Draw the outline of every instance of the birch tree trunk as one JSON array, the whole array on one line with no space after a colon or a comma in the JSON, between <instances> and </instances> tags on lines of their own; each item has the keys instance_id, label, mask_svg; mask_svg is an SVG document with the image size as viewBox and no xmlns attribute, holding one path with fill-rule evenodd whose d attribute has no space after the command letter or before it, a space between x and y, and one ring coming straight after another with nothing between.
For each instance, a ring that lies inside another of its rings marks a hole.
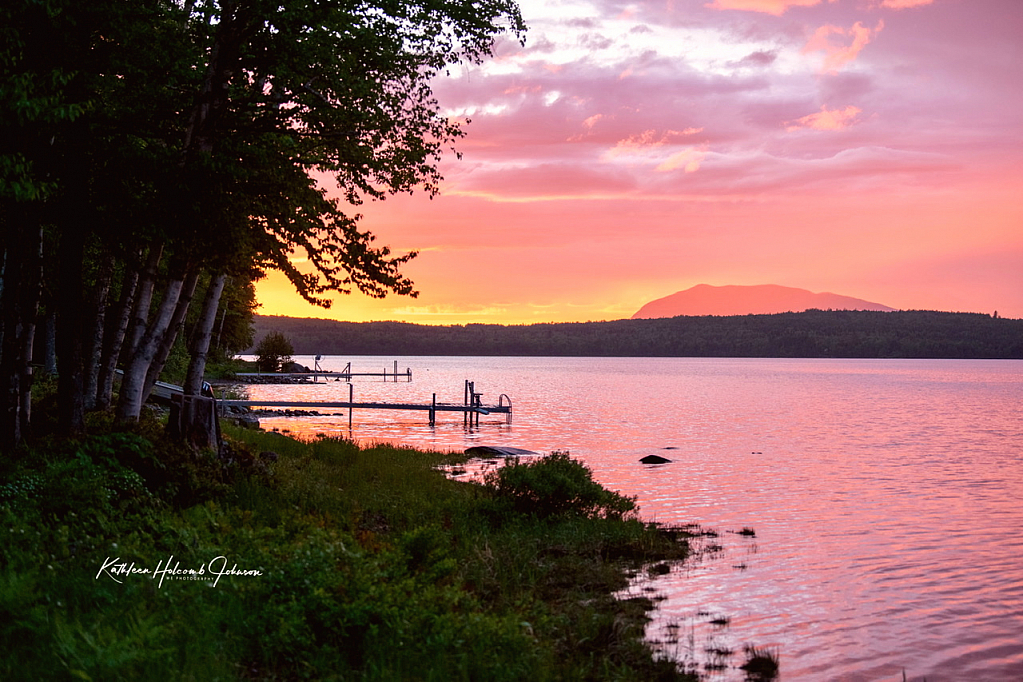
<instances>
[{"instance_id":1,"label":"birch tree trunk","mask_svg":"<svg viewBox=\"0 0 1023 682\"><path fill-rule=\"evenodd\" d=\"M20 285L24 287L20 303L21 313L23 317L20 333L20 366L21 376L19 381L21 406L19 411L20 431L23 437L30 433L32 387L34 378L32 364L35 330L42 290L43 268L44 264L43 253L43 230L40 225L29 230L30 239L28 244L30 257L24 275L24 280Z\"/></svg>"},{"instance_id":2,"label":"birch tree trunk","mask_svg":"<svg viewBox=\"0 0 1023 682\"><path fill-rule=\"evenodd\" d=\"M32 217L27 212L16 211L6 217L16 224L4 226L9 230L0 273L0 312L0 379L0 448L7 449L18 445L28 436L32 421L32 387L33 379L32 354L42 289L43 271L43 228L38 223L32 226Z\"/></svg>"},{"instance_id":3,"label":"birch tree trunk","mask_svg":"<svg viewBox=\"0 0 1023 682\"><path fill-rule=\"evenodd\" d=\"M4 290L2 330L3 346L0 350L0 449L8 451L19 445L22 440L21 399L20 401L21 381L19 345L17 341L18 317L16 307L9 300L15 289L7 282ZM4 277L9 277L15 270L13 256L8 251Z\"/></svg>"},{"instance_id":4,"label":"birch tree trunk","mask_svg":"<svg viewBox=\"0 0 1023 682\"><path fill-rule=\"evenodd\" d=\"M20 444L30 428L32 371L32 350L40 292L42 261L42 227L16 228L17 239L11 241L4 254L3 287L0 293L3 314L0 324L2 339L0 346L0 447L7 450Z\"/></svg>"},{"instance_id":5,"label":"birch tree trunk","mask_svg":"<svg viewBox=\"0 0 1023 682\"><path fill-rule=\"evenodd\" d=\"M109 293L113 276L114 256L108 253L104 255L96 285L91 296L89 312L91 318L84 353L86 365L84 375L84 410L89 411L96 407L101 361L101 355Z\"/></svg>"},{"instance_id":6,"label":"birch tree trunk","mask_svg":"<svg viewBox=\"0 0 1023 682\"><path fill-rule=\"evenodd\" d=\"M30 320L21 330L21 355L19 385L20 399L19 416L19 433L22 438L30 435L31 427L32 386L34 381L32 360L34 340L36 328L35 315ZM38 305L28 304L33 309Z\"/></svg>"},{"instance_id":7,"label":"birch tree trunk","mask_svg":"<svg viewBox=\"0 0 1023 682\"><path fill-rule=\"evenodd\" d=\"M220 301L227 279L226 273L219 273L211 278L205 295L202 309L189 343L190 361L184 385L184 398L175 428L177 437L183 438L196 449L210 448L220 449L220 432L215 400L201 398L206 362Z\"/></svg>"},{"instance_id":8,"label":"birch tree trunk","mask_svg":"<svg viewBox=\"0 0 1023 682\"><path fill-rule=\"evenodd\" d=\"M203 307L189 343L190 362L184 386L185 395L201 395L201 389L215 321L220 301L227 279L227 274L221 273L212 277L204 299Z\"/></svg>"},{"instance_id":9,"label":"birch tree trunk","mask_svg":"<svg viewBox=\"0 0 1023 682\"><path fill-rule=\"evenodd\" d=\"M177 275L168 282L163 299L152 322L142 336L125 370L121 385L116 415L118 421L122 423L138 421L145 396L146 377L156 357L164 337L168 332L184 283L184 275Z\"/></svg>"},{"instance_id":10,"label":"birch tree trunk","mask_svg":"<svg viewBox=\"0 0 1023 682\"><path fill-rule=\"evenodd\" d=\"M191 269L184 281L181 292L167 331L160 343L155 357L147 372L143 394L143 402L148 398L166 363L172 349L184 325L185 318L199 278L199 269Z\"/></svg>"},{"instance_id":11,"label":"birch tree trunk","mask_svg":"<svg viewBox=\"0 0 1023 682\"><path fill-rule=\"evenodd\" d=\"M132 314L139 274L138 269L133 269L122 277L121 290L116 313L107 323L104 336L95 404L97 409L105 410L110 406L112 399L112 391L116 368Z\"/></svg>"},{"instance_id":12,"label":"birch tree trunk","mask_svg":"<svg viewBox=\"0 0 1023 682\"><path fill-rule=\"evenodd\" d=\"M126 338L122 350L125 355L126 359L130 359L134 354L147 328L154 289L163 250L163 243L151 245L144 268L140 274Z\"/></svg>"}]
</instances>

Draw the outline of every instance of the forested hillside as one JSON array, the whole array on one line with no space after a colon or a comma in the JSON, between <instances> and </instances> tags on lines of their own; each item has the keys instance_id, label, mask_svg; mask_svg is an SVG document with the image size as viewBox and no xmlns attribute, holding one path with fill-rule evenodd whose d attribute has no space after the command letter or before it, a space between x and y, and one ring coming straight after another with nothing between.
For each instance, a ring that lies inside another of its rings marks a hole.
<instances>
[{"instance_id":1,"label":"forested hillside","mask_svg":"<svg viewBox=\"0 0 1023 682\"><path fill-rule=\"evenodd\" d=\"M1023 358L1023 320L996 318L982 314L911 311L890 312L813 310L799 313L721 317L710 316L505 326L477 324L446 326L429 326L395 322L350 323L327 320L255 316L256 341L269 331L279 331L292 341L296 354L359 355L458 355L755 357L967 358Z\"/></svg>"}]
</instances>

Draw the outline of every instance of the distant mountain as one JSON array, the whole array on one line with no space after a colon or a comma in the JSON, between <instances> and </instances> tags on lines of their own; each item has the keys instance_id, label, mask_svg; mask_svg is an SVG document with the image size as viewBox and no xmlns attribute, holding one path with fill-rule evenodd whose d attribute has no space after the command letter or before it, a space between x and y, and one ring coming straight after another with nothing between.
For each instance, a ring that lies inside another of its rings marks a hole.
<instances>
[{"instance_id":1,"label":"distant mountain","mask_svg":"<svg viewBox=\"0 0 1023 682\"><path fill-rule=\"evenodd\" d=\"M743 286L734 285L718 286L702 284L648 303L633 315L631 319L645 319L708 315L725 316L755 314L773 314L789 312L802 312L809 309L840 310L895 311L886 305L831 293L815 293L803 289L771 285Z\"/></svg>"}]
</instances>

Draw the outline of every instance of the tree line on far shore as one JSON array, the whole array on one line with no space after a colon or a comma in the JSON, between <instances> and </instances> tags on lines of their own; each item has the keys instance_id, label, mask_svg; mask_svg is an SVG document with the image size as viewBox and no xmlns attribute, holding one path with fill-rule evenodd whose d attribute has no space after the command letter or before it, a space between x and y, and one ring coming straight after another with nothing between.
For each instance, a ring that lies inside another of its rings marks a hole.
<instances>
[{"instance_id":1,"label":"tree line on far shore","mask_svg":"<svg viewBox=\"0 0 1023 682\"><path fill-rule=\"evenodd\" d=\"M255 340L274 330L291 340L296 354L373 355L557 356L861 358L976 358L1023 359L1023 320L993 317L985 314L918 311L890 312L811 310L804 312L766 315L677 317L672 318L502 326L487 324L431 326L397 322L352 323L327 320L255 315Z\"/></svg>"}]
</instances>

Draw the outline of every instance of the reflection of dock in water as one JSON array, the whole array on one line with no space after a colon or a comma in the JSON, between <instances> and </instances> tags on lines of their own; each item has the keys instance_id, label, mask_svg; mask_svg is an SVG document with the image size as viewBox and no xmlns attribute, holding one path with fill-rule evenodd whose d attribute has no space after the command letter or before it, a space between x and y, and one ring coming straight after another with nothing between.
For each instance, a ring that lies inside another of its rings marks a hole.
<instances>
[{"instance_id":1,"label":"reflection of dock in water","mask_svg":"<svg viewBox=\"0 0 1023 682\"><path fill-rule=\"evenodd\" d=\"M403 410L428 411L430 425L436 424L436 412L462 412L465 423L478 426L480 415L505 414L507 423L511 423L512 407L510 398L505 394L501 394L496 405L492 404L488 405L482 402L482 394L475 392L474 382L466 381L465 386L464 400L462 404L446 403L437 403L435 392L431 403L405 403L355 402L353 397L354 385L349 382L349 401L283 401L275 399L257 400L221 400L217 402L224 406L295 409L339 409L348 410L349 428L352 423L352 410L358 409Z\"/></svg>"}]
</instances>

